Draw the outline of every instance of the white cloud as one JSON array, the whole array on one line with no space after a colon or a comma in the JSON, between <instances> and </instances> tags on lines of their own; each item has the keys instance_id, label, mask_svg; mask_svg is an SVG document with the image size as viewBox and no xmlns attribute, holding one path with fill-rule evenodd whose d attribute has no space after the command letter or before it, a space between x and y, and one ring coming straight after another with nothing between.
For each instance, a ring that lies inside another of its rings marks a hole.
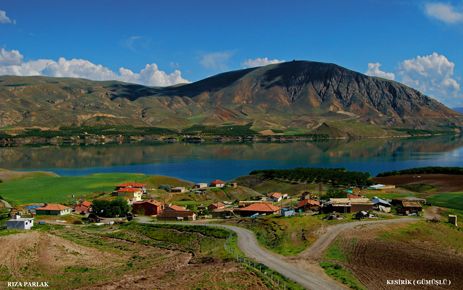
<instances>
[{"instance_id":1,"label":"white cloud","mask_svg":"<svg viewBox=\"0 0 463 290\"><path fill-rule=\"evenodd\" d=\"M4 49L5 48L1 48L0 51L0 66L9 65L16 65L21 63L23 58L23 57L19 51L17 50L13 50L9 51Z\"/></svg>"},{"instance_id":2,"label":"white cloud","mask_svg":"<svg viewBox=\"0 0 463 290\"><path fill-rule=\"evenodd\" d=\"M14 24L15 22L15 21L11 19L7 16L6 11L2 10L0 10L0 24Z\"/></svg>"},{"instance_id":3,"label":"white cloud","mask_svg":"<svg viewBox=\"0 0 463 290\"><path fill-rule=\"evenodd\" d=\"M204 68L214 70L220 70L222 71L227 69L228 67L228 62L232 56L234 54L231 52L225 51L223 52L215 52L203 54L200 59L200 63Z\"/></svg>"},{"instance_id":4,"label":"white cloud","mask_svg":"<svg viewBox=\"0 0 463 290\"><path fill-rule=\"evenodd\" d=\"M395 74L391 72L387 72L380 70L381 64L377 62L378 63L368 63L368 70L364 73L370 76L380 77L383 78L391 80L394 80L395 78Z\"/></svg>"},{"instance_id":5,"label":"white cloud","mask_svg":"<svg viewBox=\"0 0 463 290\"><path fill-rule=\"evenodd\" d=\"M443 55L435 52L429 55L420 56L402 61L394 72L385 72L380 70L381 63L368 63L367 75L383 77L383 78L396 79L404 84L416 89L427 95L436 99L450 106L463 106L463 97L460 83L454 74L455 64Z\"/></svg>"},{"instance_id":6,"label":"white cloud","mask_svg":"<svg viewBox=\"0 0 463 290\"><path fill-rule=\"evenodd\" d=\"M425 6L425 13L430 17L439 20L448 24L453 24L463 22L463 9L455 7L451 4L438 2L439 3L427 3Z\"/></svg>"},{"instance_id":7,"label":"white cloud","mask_svg":"<svg viewBox=\"0 0 463 290\"><path fill-rule=\"evenodd\" d=\"M81 59L71 59L59 58L57 61L49 59L40 59L27 61L23 61L23 57L19 51L0 49L0 75L9 75L30 76L39 75L55 77L67 77L84 78L94 80L116 80L153 86L166 86L189 82L183 78L179 70L170 73L160 70L156 64L147 64L143 69L138 72L134 72L129 69L121 67L117 73L110 69L102 65L93 63L87 60Z\"/></svg>"},{"instance_id":8,"label":"white cloud","mask_svg":"<svg viewBox=\"0 0 463 290\"><path fill-rule=\"evenodd\" d=\"M448 102L452 102L456 101L455 98L461 97L461 87L458 81L454 77L454 72L455 64L449 60L445 56L435 52L430 55L422 56L418 56L412 59L404 60L400 65L398 71L401 82L417 89L441 101Z\"/></svg>"},{"instance_id":9,"label":"white cloud","mask_svg":"<svg viewBox=\"0 0 463 290\"><path fill-rule=\"evenodd\" d=\"M248 68L253 67L265 66L267 65L280 63L284 62L284 60L274 59L270 59L266 57L262 58L248 59L242 63L243 66Z\"/></svg>"}]
</instances>

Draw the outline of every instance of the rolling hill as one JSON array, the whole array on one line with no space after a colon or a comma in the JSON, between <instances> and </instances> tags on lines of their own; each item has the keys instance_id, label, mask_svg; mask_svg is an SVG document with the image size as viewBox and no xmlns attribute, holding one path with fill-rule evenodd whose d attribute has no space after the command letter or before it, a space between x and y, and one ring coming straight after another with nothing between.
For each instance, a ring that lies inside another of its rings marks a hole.
<instances>
[{"instance_id":1,"label":"rolling hill","mask_svg":"<svg viewBox=\"0 0 463 290\"><path fill-rule=\"evenodd\" d=\"M217 126L235 124L240 125L251 124L254 131L270 130L288 134L333 134L337 136L380 136L393 135L403 129L424 130L458 130L462 124L461 115L433 99L411 88L397 82L364 75L333 64L305 61L293 61L284 63L223 73L192 83L166 87L150 87L113 81L98 82L83 79L61 78L4 76L0 77L0 128L35 127L56 129L62 126L98 126L102 125L156 127L178 130L188 128L194 125Z\"/></svg>"}]
</instances>

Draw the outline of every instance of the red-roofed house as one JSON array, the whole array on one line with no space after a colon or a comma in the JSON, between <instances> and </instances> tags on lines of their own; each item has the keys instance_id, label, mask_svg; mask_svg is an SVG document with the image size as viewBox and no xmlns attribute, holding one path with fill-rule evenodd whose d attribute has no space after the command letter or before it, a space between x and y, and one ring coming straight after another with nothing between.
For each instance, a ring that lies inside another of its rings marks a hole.
<instances>
[{"instance_id":1,"label":"red-roofed house","mask_svg":"<svg viewBox=\"0 0 463 290\"><path fill-rule=\"evenodd\" d=\"M221 209L225 208L225 204L224 204L220 202L216 202L218 203L213 203L208 206L209 211L212 211L216 209Z\"/></svg>"},{"instance_id":2,"label":"red-roofed house","mask_svg":"<svg viewBox=\"0 0 463 290\"><path fill-rule=\"evenodd\" d=\"M147 216L158 215L164 210L164 204L161 202L154 200L144 200L146 201L142 201L134 202L132 205L132 212L136 214L147 215Z\"/></svg>"},{"instance_id":3,"label":"red-roofed house","mask_svg":"<svg viewBox=\"0 0 463 290\"><path fill-rule=\"evenodd\" d=\"M273 192L268 195L270 200L274 202L279 202L283 199L287 198L288 196L285 192L285 194L278 192Z\"/></svg>"},{"instance_id":4,"label":"red-roofed house","mask_svg":"<svg viewBox=\"0 0 463 290\"><path fill-rule=\"evenodd\" d=\"M193 211L188 210L184 207L175 205L170 205L164 209L164 211L157 216L158 220L196 220L196 215Z\"/></svg>"},{"instance_id":5,"label":"red-roofed house","mask_svg":"<svg viewBox=\"0 0 463 290\"><path fill-rule=\"evenodd\" d=\"M236 212L242 216L251 216L255 214L258 214L265 215L278 213L280 211L280 207L272 205L271 203L260 202L258 203L254 203L242 208L235 209L235 213Z\"/></svg>"},{"instance_id":6,"label":"red-roofed house","mask_svg":"<svg viewBox=\"0 0 463 290\"><path fill-rule=\"evenodd\" d=\"M76 213L81 214L88 214L91 210L92 203L88 201L83 201L80 203L75 205L74 210Z\"/></svg>"},{"instance_id":7,"label":"red-roofed house","mask_svg":"<svg viewBox=\"0 0 463 290\"><path fill-rule=\"evenodd\" d=\"M70 214L72 209L69 207L59 204L46 204L42 207L36 208L35 210L37 215L63 215Z\"/></svg>"},{"instance_id":8,"label":"red-roofed house","mask_svg":"<svg viewBox=\"0 0 463 290\"><path fill-rule=\"evenodd\" d=\"M210 184L211 187L222 188L225 186L225 182L221 180L217 180L219 179L212 181Z\"/></svg>"},{"instance_id":9,"label":"red-roofed house","mask_svg":"<svg viewBox=\"0 0 463 290\"><path fill-rule=\"evenodd\" d=\"M315 211L319 211L320 207L320 202L317 200L309 199L305 199L300 201L299 201L295 208L296 210L301 211L305 211L310 210Z\"/></svg>"},{"instance_id":10,"label":"red-roofed house","mask_svg":"<svg viewBox=\"0 0 463 290\"><path fill-rule=\"evenodd\" d=\"M143 194L147 193L146 192L145 184L141 183L131 182L127 182L120 184L116 186L116 191L120 189L127 188L136 188L142 191Z\"/></svg>"},{"instance_id":11,"label":"red-roofed house","mask_svg":"<svg viewBox=\"0 0 463 290\"><path fill-rule=\"evenodd\" d=\"M125 187L126 188L121 188L113 192L113 196L123 197L124 198L131 204L138 201L141 201L143 193L141 189L137 188Z\"/></svg>"}]
</instances>

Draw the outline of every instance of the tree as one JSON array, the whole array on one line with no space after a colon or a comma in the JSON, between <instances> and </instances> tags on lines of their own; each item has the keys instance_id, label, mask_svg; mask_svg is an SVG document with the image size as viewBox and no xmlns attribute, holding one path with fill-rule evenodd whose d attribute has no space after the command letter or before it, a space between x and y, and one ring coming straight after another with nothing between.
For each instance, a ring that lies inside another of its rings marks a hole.
<instances>
[{"instance_id":1,"label":"tree","mask_svg":"<svg viewBox=\"0 0 463 290\"><path fill-rule=\"evenodd\" d=\"M130 207L127 202L127 201L121 198L119 198L111 201L107 200L94 200L92 205L94 213L99 216L106 217L111 217L126 216L129 211L130 211Z\"/></svg>"}]
</instances>

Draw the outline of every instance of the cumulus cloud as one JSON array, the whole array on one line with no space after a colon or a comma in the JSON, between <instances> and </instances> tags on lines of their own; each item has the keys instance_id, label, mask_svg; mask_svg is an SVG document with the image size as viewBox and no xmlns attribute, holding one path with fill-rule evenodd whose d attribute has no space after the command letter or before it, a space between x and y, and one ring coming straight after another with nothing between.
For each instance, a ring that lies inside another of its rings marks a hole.
<instances>
[{"instance_id":1,"label":"cumulus cloud","mask_svg":"<svg viewBox=\"0 0 463 290\"><path fill-rule=\"evenodd\" d=\"M7 16L6 11L0 10L0 24L14 24L15 22L15 21L11 19Z\"/></svg>"},{"instance_id":2,"label":"cumulus cloud","mask_svg":"<svg viewBox=\"0 0 463 290\"><path fill-rule=\"evenodd\" d=\"M274 59L270 59L266 57L262 58L248 59L242 63L243 66L248 68L253 67L265 66L267 65L280 63L284 62L284 60Z\"/></svg>"},{"instance_id":3,"label":"cumulus cloud","mask_svg":"<svg viewBox=\"0 0 463 290\"><path fill-rule=\"evenodd\" d=\"M156 64L147 64L143 69L138 72L133 72L132 70L122 67L116 72L100 64L95 64L87 60L81 59L73 59L59 58L57 61L49 59L41 59L24 61L23 56L19 51L0 49L0 75L34 76L39 75L55 77L67 77L84 78L94 80L116 80L153 86L166 86L188 82L188 80L184 79L178 69L171 73L160 70Z\"/></svg>"},{"instance_id":4,"label":"cumulus cloud","mask_svg":"<svg viewBox=\"0 0 463 290\"><path fill-rule=\"evenodd\" d=\"M454 72L455 64L445 56L435 52L430 55L422 56L418 56L414 58L405 60L400 65L398 71L401 82L417 89L429 95L437 98L443 101L448 100L451 98L459 97L461 86L454 76Z\"/></svg>"},{"instance_id":5,"label":"cumulus cloud","mask_svg":"<svg viewBox=\"0 0 463 290\"><path fill-rule=\"evenodd\" d=\"M368 70L364 73L370 76L374 76L383 78L391 80L394 80L395 78L395 74L391 72L387 72L380 70L381 64L377 62L375 63L368 63Z\"/></svg>"},{"instance_id":6,"label":"cumulus cloud","mask_svg":"<svg viewBox=\"0 0 463 290\"><path fill-rule=\"evenodd\" d=\"M228 67L228 63L233 54L233 53L226 51L222 52L215 52L203 54L200 59L200 63L204 68L214 70L226 70Z\"/></svg>"},{"instance_id":7,"label":"cumulus cloud","mask_svg":"<svg viewBox=\"0 0 463 290\"><path fill-rule=\"evenodd\" d=\"M429 55L420 56L402 61L394 72L385 72L380 70L381 63L368 63L367 75L383 77L384 78L394 79L420 91L427 95L432 97L450 106L463 106L463 95L461 91L461 86L454 72L456 64L443 55L435 52Z\"/></svg>"},{"instance_id":8,"label":"cumulus cloud","mask_svg":"<svg viewBox=\"0 0 463 290\"><path fill-rule=\"evenodd\" d=\"M443 3L439 2L437 3L427 3L425 6L425 13L430 17L449 24L453 24L463 22L463 8L458 8L449 3Z\"/></svg>"}]
</instances>

